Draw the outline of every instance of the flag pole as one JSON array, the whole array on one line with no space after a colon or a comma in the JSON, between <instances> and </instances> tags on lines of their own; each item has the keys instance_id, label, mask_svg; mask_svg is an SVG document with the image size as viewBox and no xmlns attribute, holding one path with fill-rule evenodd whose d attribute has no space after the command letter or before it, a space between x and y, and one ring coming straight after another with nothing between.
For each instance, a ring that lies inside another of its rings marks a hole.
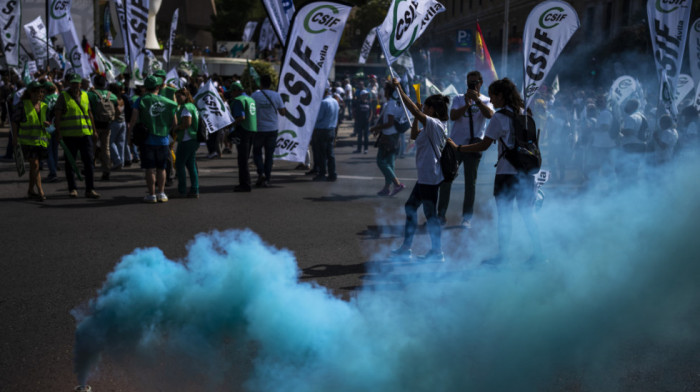
<instances>
[{"instance_id":1,"label":"flag pole","mask_svg":"<svg viewBox=\"0 0 700 392\"><path fill-rule=\"evenodd\" d=\"M386 61L391 74L392 78L396 78L396 76L390 62L389 61L387 53L383 43L381 39L381 36L379 36L379 27L375 27L376 32L379 39L378 40ZM400 101L404 111L406 118L406 119L410 121L410 117L406 106L402 98L400 93L399 96L399 101Z\"/></svg>"},{"instance_id":2,"label":"flag pole","mask_svg":"<svg viewBox=\"0 0 700 392\"><path fill-rule=\"evenodd\" d=\"M46 67L47 75L50 71L50 63L49 36L48 30L49 18L49 1L51 0L47 0L46 3L46 24L47 22L46 31Z\"/></svg>"}]
</instances>

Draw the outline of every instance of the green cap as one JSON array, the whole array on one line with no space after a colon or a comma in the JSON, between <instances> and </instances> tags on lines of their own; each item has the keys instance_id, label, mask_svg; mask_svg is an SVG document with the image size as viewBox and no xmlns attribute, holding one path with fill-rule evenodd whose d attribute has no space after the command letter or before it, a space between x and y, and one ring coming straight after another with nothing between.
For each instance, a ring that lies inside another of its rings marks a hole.
<instances>
[{"instance_id":1,"label":"green cap","mask_svg":"<svg viewBox=\"0 0 700 392\"><path fill-rule=\"evenodd\" d=\"M231 83L231 88L237 90L243 91L244 89L244 88L240 82L238 81Z\"/></svg>"},{"instance_id":2,"label":"green cap","mask_svg":"<svg viewBox=\"0 0 700 392\"><path fill-rule=\"evenodd\" d=\"M44 81L43 87L46 88L55 88L55 86L52 82L48 81L46 81L45 83Z\"/></svg>"},{"instance_id":3,"label":"green cap","mask_svg":"<svg viewBox=\"0 0 700 392\"><path fill-rule=\"evenodd\" d=\"M80 75L76 74L72 74L69 78L69 83L80 83L82 82L82 78Z\"/></svg>"},{"instance_id":4,"label":"green cap","mask_svg":"<svg viewBox=\"0 0 700 392\"><path fill-rule=\"evenodd\" d=\"M34 89L42 88L43 86L42 84L37 81L32 81L27 85L27 89L31 90Z\"/></svg>"},{"instance_id":5,"label":"green cap","mask_svg":"<svg viewBox=\"0 0 700 392\"><path fill-rule=\"evenodd\" d=\"M154 76L161 78L163 81L167 77L167 73L163 70L161 69L154 72L153 75Z\"/></svg>"},{"instance_id":6,"label":"green cap","mask_svg":"<svg viewBox=\"0 0 700 392\"><path fill-rule=\"evenodd\" d=\"M162 85L163 81L162 79L153 75L151 75L145 79L144 86L145 84L146 89L152 90Z\"/></svg>"}]
</instances>

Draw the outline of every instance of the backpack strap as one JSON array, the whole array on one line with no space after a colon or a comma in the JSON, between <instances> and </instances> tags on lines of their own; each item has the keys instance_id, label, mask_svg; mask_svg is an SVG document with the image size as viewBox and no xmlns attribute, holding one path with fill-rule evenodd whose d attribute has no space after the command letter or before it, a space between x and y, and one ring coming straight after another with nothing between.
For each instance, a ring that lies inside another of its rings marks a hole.
<instances>
[{"instance_id":1,"label":"backpack strap","mask_svg":"<svg viewBox=\"0 0 700 392\"><path fill-rule=\"evenodd\" d=\"M502 137L498 139L500 140L502 147L503 145L503 152L499 154L496 162L493 167L497 167L498 163L500 162L501 158L503 158L508 151L513 150L507 146ZM510 118L512 123L515 118L515 113L510 111L504 108L496 112L504 115Z\"/></svg>"}]
</instances>

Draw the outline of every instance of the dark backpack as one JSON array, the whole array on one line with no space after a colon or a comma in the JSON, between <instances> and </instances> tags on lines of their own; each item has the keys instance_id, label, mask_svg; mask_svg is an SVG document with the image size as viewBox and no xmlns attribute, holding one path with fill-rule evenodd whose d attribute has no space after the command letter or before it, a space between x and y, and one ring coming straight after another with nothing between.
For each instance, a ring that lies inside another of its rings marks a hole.
<instances>
[{"instance_id":1,"label":"dark backpack","mask_svg":"<svg viewBox=\"0 0 700 392\"><path fill-rule=\"evenodd\" d=\"M516 114L508 110L501 110L497 112L507 116L512 120L513 130L514 147L509 149L501 137L500 139L504 149L503 153L499 157L499 161L503 156L517 171L532 175L537 173L541 167L542 159L538 144L539 134L534 121L531 116L522 114Z\"/></svg>"},{"instance_id":2,"label":"dark backpack","mask_svg":"<svg viewBox=\"0 0 700 392\"><path fill-rule=\"evenodd\" d=\"M205 121L204 121L202 113L200 111L199 116L198 122L197 137L197 141L200 143L206 142L208 133L207 127Z\"/></svg>"},{"instance_id":3,"label":"dark backpack","mask_svg":"<svg viewBox=\"0 0 700 392\"><path fill-rule=\"evenodd\" d=\"M457 157L457 151L449 143L445 143L445 145L441 152L440 157L440 164L442 173L444 178L444 182L452 183L457 176L458 172L459 164ZM434 144L430 138L429 138L434 150L438 150Z\"/></svg>"},{"instance_id":4,"label":"dark backpack","mask_svg":"<svg viewBox=\"0 0 700 392\"><path fill-rule=\"evenodd\" d=\"M95 90L95 94L98 96L98 100L95 103L94 107L95 109L93 114L96 122L100 122L104 123L113 121L116 117L116 111L113 104L110 99L111 94L112 93L108 92L104 95L101 94L99 90Z\"/></svg>"}]
</instances>

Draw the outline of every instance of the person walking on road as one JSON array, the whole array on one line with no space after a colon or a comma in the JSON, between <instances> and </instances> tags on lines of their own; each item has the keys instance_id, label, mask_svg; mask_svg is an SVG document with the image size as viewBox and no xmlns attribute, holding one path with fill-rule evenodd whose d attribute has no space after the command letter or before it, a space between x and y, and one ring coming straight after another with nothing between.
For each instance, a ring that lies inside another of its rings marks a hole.
<instances>
[{"instance_id":1,"label":"person walking on road","mask_svg":"<svg viewBox=\"0 0 700 392\"><path fill-rule=\"evenodd\" d=\"M270 187L271 173L273 165L273 157L277 139L278 131L278 116L286 116L286 110L283 102L280 96L277 92L270 89L272 83L269 75L261 75L261 88L251 95L256 104L257 132L254 136L253 141L253 159L256 166L258 178L256 182L256 187Z\"/></svg>"},{"instance_id":2,"label":"person walking on road","mask_svg":"<svg viewBox=\"0 0 700 392\"><path fill-rule=\"evenodd\" d=\"M441 229L437 216L436 208L438 197L438 190L444 179L440 163L441 154L447 139L447 127L449 98L441 95L433 95L427 98L421 111L410 99L401 88L399 79L393 78L393 84L410 113L415 117L411 130L411 139L415 140L416 154L417 181L405 205L406 217L404 232L404 241L400 247L392 251L392 256L398 258L410 258L412 254L411 250L413 239L417 226L417 210L422 205L427 221L427 226L431 241L431 249L418 259L426 261L445 261L441 246ZM418 123L423 124L423 130L418 130Z\"/></svg>"},{"instance_id":3,"label":"person walking on road","mask_svg":"<svg viewBox=\"0 0 700 392\"><path fill-rule=\"evenodd\" d=\"M19 103L13 111L12 126L14 130L12 142L13 147L20 146L24 157L30 163L28 198L44 201L46 197L42 188L39 161L47 157L50 136L45 127L50 125L47 119L47 105L42 101L44 94L43 85L35 81L29 84Z\"/></svg>"},{"instance_id":4,"label":"person walking on road","mask_svg":"<svg viewBox=\"0 0 700 392\"><path fill-rule=\"evenodd\" d=\"M178 182L178 190L179 196L186 196L190 198L199 198L199 189L198 172L195 158L197 150L200 144L197 138L199 119L199 112L194 104L193 99L188 89L182 88L175 93L175 97L179 106L177 112L177 125L174 129L178 143L176 153L176 170ZM187 173L189 173L191 186L189 192L187 192Z\"/></svg>"},{"instance_id":5,"label":"person walking on road","mask_svg":"<svg viewBox=\"0 0 700 392\"><path fill-rule=\"evenodd\" d=\"M318 155L318 162L315 163L319 173L313 178L313 181L337 181L336 165L334 151L334 146L335 132L338 122L340 107L336 99L333 96L330 88L325 91L324 98L321 103L314 128L314 134L318 136L316 139Z\"/></svg>"},{"instance_id":6,"label":"person walking on road","mask_svg":"<svg viewBox=\"0 0 700 392\"><path fill-rule=\"evenodd\" d=\"M237 160L239 175L239 185L234 187L234 192L250 192L252 187L248 163L250 156L253 139L257 130L257 108L255 100L246 94L242 85L239 81L231 84L231 95L233 99L230 106L234 120L234 129L230 136L238 139L237 148Z\"/></svg>"},{"instance_id":7,"label":"person walking on road","mask_svg":"<svg viewBox=\"0 0 700 392\"><path fill-rule=\"evenodd\" d=\"M391 83L386 83L384 90L387 101L380 117L380 123L371 128L371 132L379 137L377 141L377 165L385 178L385 186L376 194L379 196L394 196L406 187L400 182L395 173L395 161L399 146L399 137L401 136L396 129L395 125L403 115L403 109L396 99L391 98L395 93L395 89ZM391 187L392 183L394 187L392 191Z\"/></svg>"},{"instance_id":8,"label":"person walking on road","mask_svg":"<svg viewBox=\"0 0 700 392\"><path fill-rule=\"evenodd\" d=\"M473 144L483 139L487 122L493 115L494 111L489 98L479 93L484 81L479 71L472 71L467 74L467 93L455 97L450 110L450 118L454 123L450 138L458 144ZM465 185L461 224L462 228L471 228L471 220L473 213L478 169L482 154L478 152L471 153L457 153L458 162L463 165ZM441 225L446 224L446 214L450 199L452 182L443 182L439 189L438 215Z\"/></svg>"},{"instance_id":9,"label":"person walking on road","mask_svg":"<svg viewBox=\"0 0 700 392\"><path fill-rule=\"evenodd\" d=\"M71 155L76 158L79 151L82 160L85 180L85 197L98 199L100 195L94 190L94 153L93 149L94 121L89 104L88 94L81 90L82 77L76 74L69 74L66 79L69 84L69 88L61 93L54 108L56 130L59 141L62 139ZM65 171L70 197L77 198L78 194L72 166L66 157Z\"/></svg>"}]
</instances>

